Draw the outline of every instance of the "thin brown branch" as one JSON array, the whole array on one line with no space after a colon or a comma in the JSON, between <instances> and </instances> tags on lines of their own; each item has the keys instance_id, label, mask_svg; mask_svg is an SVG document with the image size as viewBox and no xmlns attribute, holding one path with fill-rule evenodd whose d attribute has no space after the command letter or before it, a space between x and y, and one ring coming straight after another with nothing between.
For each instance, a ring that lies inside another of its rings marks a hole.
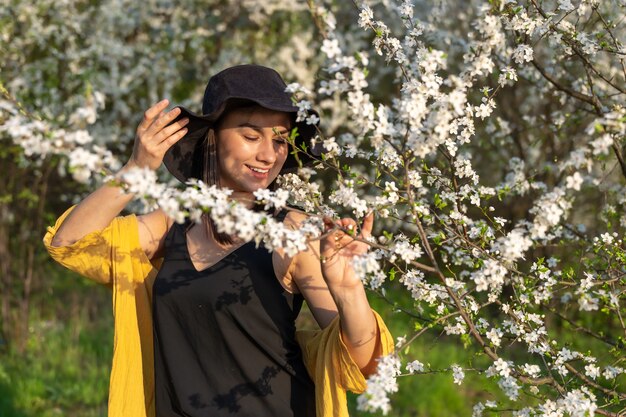
<instances>
[{"instance_id":1,"label":"thin brown branch","mask_svg":"<svg viewBox=\"0 0 626 417\"><path fill-rule=\"evenodd\" d=\"M548 74L542 66L538 64L536 60L533 60L532 62L534 66L541 74L544 78L552 84L559 90L579 100L586 102L594 107L596 111L600 111L601 107L600 103L598 102L591 96L581 93L559 83L555 78Z\"/></svg>"},{"instance_id":2,"label":"thin brown branch","mask_svg":"<svg viewBox=\"0 0 626 417\"><path fill-rule=\"evenodd\" d=\"M626 162L624 159L622 152L620 148L615 142L612 146L613 152L614 152L620 166L622 173L622 174L626 179Z\"/></svg>"},{"instance_id":3,"label":"thin brown branch","mask_svg":"<svg viewBox=\"0 0 626 417\"><path fill-rule=\"evenodd\" d=\"M575 327L575 331L581 331L609 345L620 348L624 348L623 344L616 341L610 338L600 335L585 327L581 326L577 324L571 319L567 317L558 311L554 309L548 309L549 312L557 316L561 319L567 322Z\"/></svg>"},{"instance_id":4,"label":"thin brown branch","mask_svg":"<svg viewBox=\"0 0 626 417\"><path fill-rule=\"evenodd\" d=\"M595 412L597 414L610 417L624 417L624 414L620 413L612 413L604 410L598 409L596 409Z\"/></svg>"},{"instance_id":5,"label":"thin brown branch","mask_svg":"<svg viewBox=\"0 0 626 417\"><path fill-rule=\"evenodd\" d=\"M604 393L604 394L612 396L621 400L626 400L626 394L617 392L617 391L606 388L599 384L598 384L587 377L570 364L568 363L563 364L567 369L569 371L588 385L589 385Z\"/></svg>"}]
</instances>

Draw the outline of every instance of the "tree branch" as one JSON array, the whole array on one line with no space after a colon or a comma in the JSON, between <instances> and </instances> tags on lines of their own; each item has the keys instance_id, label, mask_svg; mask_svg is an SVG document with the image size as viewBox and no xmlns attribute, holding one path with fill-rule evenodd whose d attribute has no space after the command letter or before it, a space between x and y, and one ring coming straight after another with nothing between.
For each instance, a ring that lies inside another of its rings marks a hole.
<instances>
[{"instance_id":1,"label":"tree branch","mask_svg":"<svg viewBox=\"0 0 626 417\"><path fill-rule=\"evenodd\" d=\"M534 59L532 62L534 67L540 72L543 77L551 83L559 90L577 99L585 102L593 106L597 111L601 111L601 104L591 96L578 92L572 89L561 84L554 78L546 72L544 68Z\"/></svg>"}]
</instances>

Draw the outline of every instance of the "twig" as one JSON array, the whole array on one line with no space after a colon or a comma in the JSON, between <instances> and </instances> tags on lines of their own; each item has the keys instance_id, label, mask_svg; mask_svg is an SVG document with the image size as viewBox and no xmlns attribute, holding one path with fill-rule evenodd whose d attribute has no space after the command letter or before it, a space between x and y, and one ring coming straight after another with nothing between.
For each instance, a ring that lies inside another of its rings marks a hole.
<instances>
[{"instance_id":1,"label":"twig","mask_svg":"<svg viewBox=\"0 0 626 417\"><path fill-rule=\"evenodd\" d=\"M601 108L600 103L595 102L592 96L587 95L576 91L559 83L559 82L546 72L544 68L538 64L536 60L533 60L532 62L535 68L541 73L543 77L555 86L558 90L562 91L571 96L578 99L591 104L599 112Z\"/></svg>"},{"instance_id":2,"label":"twig","mask_svg":"<svg viewBox=\"0 0 626 417\"><path fill-rule=\"evenodd\" d=\"M617 342L612 339L600 335L584 327L577 324L571 319L562 314L556 310L552 309L548 309L549 312L568 322L569 323L574 326L576 331L582 331L599 340L609 345L619 348L624 348L623 343Z\"/></svg>"}]
</instances>

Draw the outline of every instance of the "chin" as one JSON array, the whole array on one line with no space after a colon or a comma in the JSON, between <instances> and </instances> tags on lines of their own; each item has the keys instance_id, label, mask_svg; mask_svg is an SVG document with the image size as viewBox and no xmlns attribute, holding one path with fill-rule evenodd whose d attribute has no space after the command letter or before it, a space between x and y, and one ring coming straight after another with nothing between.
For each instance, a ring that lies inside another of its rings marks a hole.
<instances>
[{"instance_id":1,"label":"chin","mask_svg":"<svg viewBox=\"0 0 626 417\"><path fill-rule=\"evenodd\" d=\"M226 183L222 182L222 187L231 189L235 192L244 193L252 193L260 189L267 189L277 177L279 175L274 175L265 179L252 179L241 177L236 181L226 181Z\"/></svg>"}]
</instances>

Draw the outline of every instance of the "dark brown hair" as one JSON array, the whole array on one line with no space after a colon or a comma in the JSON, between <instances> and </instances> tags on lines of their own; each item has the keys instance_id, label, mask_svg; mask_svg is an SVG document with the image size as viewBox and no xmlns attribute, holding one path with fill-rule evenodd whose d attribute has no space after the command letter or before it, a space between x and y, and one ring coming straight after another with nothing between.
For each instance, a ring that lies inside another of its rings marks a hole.
<instances>
[{"instance_id":1,"label":"dark brown hair","mask_svg":"<svg viewBox=\"0 0 626 417\"><path fill-rule=\"evenodd\" d=\"M203 145L203 158L202 181L209 185L215 185L220 188L219 175L219 166L217 163L217 148L216 137L214 129L209 129ZM226 244L230 245L234 243L233 237L226 233L219 232L215 223L210 217L209 213L203 213L202 217L202 221L207 239L210 235L214 236L215 240L222 245Z\"/></svg>"}]
</instances>

